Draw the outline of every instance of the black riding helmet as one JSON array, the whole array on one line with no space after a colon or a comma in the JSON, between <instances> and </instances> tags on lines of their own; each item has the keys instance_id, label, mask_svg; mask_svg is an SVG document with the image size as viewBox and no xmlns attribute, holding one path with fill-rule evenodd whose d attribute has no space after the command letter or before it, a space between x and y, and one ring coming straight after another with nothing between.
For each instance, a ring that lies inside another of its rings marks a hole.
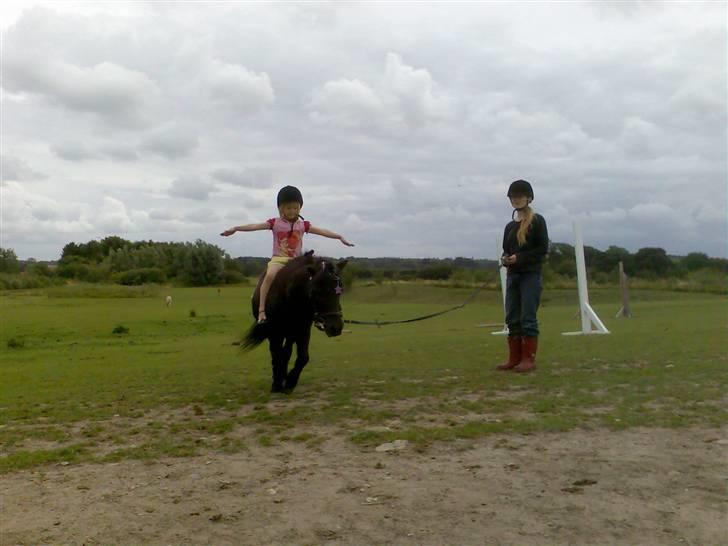
<instances>
[{"instance_id":1,"label":"black riding helmet","mask_svg":"<svg viewBox=\"0 0 728 546\"><path fill-rule=\"evenodd\" d=\"M291 186L285 186L278 192L277 201L277 206L281 206L282 204L287 203L296 202L303 206L303 198L301 193L299 189L295 187Z\"/></svg>"},{"instance_id":2,"label":"black riding helmet","mask_svg":"<svg viewBox=\"0 0 728 546\"><path fill-rule=\"evenodd\" d=\"M529 197L532 201L534 198L534 194L533 189L531 185L528 181L524 180L517 180L512 182L508 190L507 197L524 196Z\"/></svg>"}]
</instances>

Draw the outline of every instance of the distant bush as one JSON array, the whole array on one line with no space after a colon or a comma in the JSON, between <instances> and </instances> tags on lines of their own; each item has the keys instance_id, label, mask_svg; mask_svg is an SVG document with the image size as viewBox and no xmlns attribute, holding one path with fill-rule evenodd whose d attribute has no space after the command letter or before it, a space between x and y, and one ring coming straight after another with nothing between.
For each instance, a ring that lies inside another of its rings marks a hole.
<instances>
[{"instance_id":1,"label":"distant bush","mask_svg":"<svg viewBox=\"0 0 728 546\"><path fill-rule=\"evenodd\" d=\"M418 272L418 277L427 280L448 280L453 273L453 268L448 265L435 265L426 268Z\"/></svg>"},{"instance_id":2,"label":"distant bush","mask_svg":"<svg viewBox=\"0 0 728 546\"><path fill-rule=\"evenodd\" d=\"M224 281L224 272L232 272L226 277L233 283L240 282L240 278L234 273L245 274L239 262L229 257L222 249L198 239L195 243L167 243L148 241L129 241L113 235L99 241L95 240L79 244L72 242L64 246L57 270L58 275L65 278L93 282L114 281L128 286L149 283L160 283L173 279L182 284L192 286L216 285Z\"/></svg>"},{"instance_id":3,"label":"distant bush","mask_svg":"<svg viewBox=\"0 0 728 546\"><path fill-rule=\"evenodd\" d=\"M122 325L117 325L112 331L113 334L127 334L130 332L129 328Z\"/></svg>"},{"instance_id":4,"label":"distant bush","mask_svg":"<svg viewBox=\"0 0 728 546\"><path fill-rule=\"evenodd\" d=\"M248 284L248 279L241 272L233 270L224 270L222 279L225 284Z\"/></svg>"},{"instance_id":5,"label":"distant bush","mask_svg":"<svg viewBox=\"0 0 728 546\"><path fill-rule=\"evenodd\" d=\"M701 269L689 273L685 276L681 278L675 277L665 279L643 278L634 278L629 280L629 286L634 288L671 290L689 292L705 292L717 294L728 294L728 282L725 274L713 269Z\"/></svg>"},{"instance_id":6,"label":"distant bush","mask_svg":"<svg viewBox=\"0 0 728 546\"><path fill-rule=\"evenodd\" d=\"M122 272L114 275L114 280L120 284L128 286L135 286L145 284L155 283L160 284L167 281L166 275L162 269L158 268L138 268Z\"/></svg>"},{"instance_id":7,"label":"distant bush","mask_svg":"<svg viewBox=\"0 0 728 546\"><path fill-rule=\"evenodd\" d=\"M42 288L64 284L65 280L45 276L25 273L21 274L16 274L0 273L0 290L16 290Z\"/></svg>"},{"instance_id":8,"label":"distant bush","mask_svg":"<svg viewBox=\"0 0 728 546\"><path fill-rule=\"evenodd\" d=\"M29 264L26 270L28 274L37 275L47 277L53 277L55 274L53 270L51 270L47 263L41 262L34 262L36 263Z\"/></svg>"},{"instance_id":9,"label":"distant bush","mask_svg":"<svg viewBox=\"0 0 728 546\"><path fill-rule=\"evenodd\" d=\"M195 310L193 309L189 311L189 317L191 318L195 318L197 315Z\"/></svg>"},{"instance_id":10,"label":"distant bush","mask_svg":"<svg viewBox=\"0 0 728 546\"><path fill-rule=\"evenodd\" d=\"M11 349L19 349L24 347L25 345L24 340L17 338L13 337L7 340L7 347Z\"/></svg>"},{"instance_id":11,"label":"distant bush","mask_svg":"<svg viewBox=\"0 0 728 546\"><path fill-rule=\"evenodd\" d=\"M350 290L353 288L355 276L355 271L351 270L347 267L342 270L340 276L345 290Z\"/></svg>"},{"instance_id":12,"label":"distant bush","mask_svg":"<svg viewBox=\"0 0 728 546\"><path fill-rule=\"evenodd\" d=\"M710 292L725 294L728 293L728 279L724 273L715 269L709 268L693 271L687 275L686 280L689 285L694 289L703 290Z\"/></svg>"},{"instance_id":13,"label":"distant bush","mask_svg":"<svg viewBox=\"0 0 728 546\"><path fill-rule=\"evenodd\" d=\"M9 273L16 273L20 271L20 265L15 252L13 249L0 247L0 272Z\"/></svg>"}]
</instances>

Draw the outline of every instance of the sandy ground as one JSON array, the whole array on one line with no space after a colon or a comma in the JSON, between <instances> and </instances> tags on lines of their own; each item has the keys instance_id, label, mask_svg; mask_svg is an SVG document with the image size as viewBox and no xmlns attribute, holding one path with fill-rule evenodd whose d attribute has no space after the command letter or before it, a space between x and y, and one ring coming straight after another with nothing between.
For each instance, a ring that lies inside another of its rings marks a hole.
<instances>
[{"instance_id":1,"label":"sandy ground","mask_svg":"<svg viewBox=\"0 0 728 546\"><path fill-rule=\"evenodd\" d=\"M643 429L527 435L494 435L483 439L435 445L419 453L410 446L386 453L361 448L335 435L315 449L293 442L267 447L256 446L237 454L161 460L151 463L132 461L109 464L57 465L0 476L0 544L281 544L401 545L540 544L709 545L728 544L728 429L692 429Z\"/></svg>"}]
</instances>

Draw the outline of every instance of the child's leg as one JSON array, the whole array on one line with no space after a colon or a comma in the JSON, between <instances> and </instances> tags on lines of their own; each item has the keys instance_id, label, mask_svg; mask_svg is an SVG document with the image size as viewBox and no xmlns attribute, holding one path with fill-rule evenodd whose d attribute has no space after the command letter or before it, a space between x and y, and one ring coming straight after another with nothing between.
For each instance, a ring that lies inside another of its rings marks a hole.
<instances>
[{"instance_id":1,"label":"child's leg","mask_svg":"<svg viewBox=\"0 0 728 546\"><path fill-rule=\"evenodd\" d=\"M262 322L266 320L265 307L267 296L270 286L278 272L281 270L284 264L270 263L267 268L266 274L261 285L258 317L258 321Z\"/></svg>"}]
</instances>

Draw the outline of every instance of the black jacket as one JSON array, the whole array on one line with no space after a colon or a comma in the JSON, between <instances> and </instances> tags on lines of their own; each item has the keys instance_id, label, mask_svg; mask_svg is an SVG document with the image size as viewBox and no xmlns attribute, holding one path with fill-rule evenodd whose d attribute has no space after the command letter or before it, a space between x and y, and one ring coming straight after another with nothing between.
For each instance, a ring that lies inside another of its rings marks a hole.
<instances>
[{"instance_id":1,"label":"black jacket","mask_svg":"<svg viewBox=\"0 0 728 546\"><path fill-rule=\"evenodd\" d=\"M508 267L509 272L540 272L544 261L548 253L549 244L548 233L545 219L541 215L536 213L527 233L524 246L518 246L517 234L520 222L512 221L507 224L504 231L503 242L504 256L517 255L516 263Z\"/></svg>"}]
</instances>

